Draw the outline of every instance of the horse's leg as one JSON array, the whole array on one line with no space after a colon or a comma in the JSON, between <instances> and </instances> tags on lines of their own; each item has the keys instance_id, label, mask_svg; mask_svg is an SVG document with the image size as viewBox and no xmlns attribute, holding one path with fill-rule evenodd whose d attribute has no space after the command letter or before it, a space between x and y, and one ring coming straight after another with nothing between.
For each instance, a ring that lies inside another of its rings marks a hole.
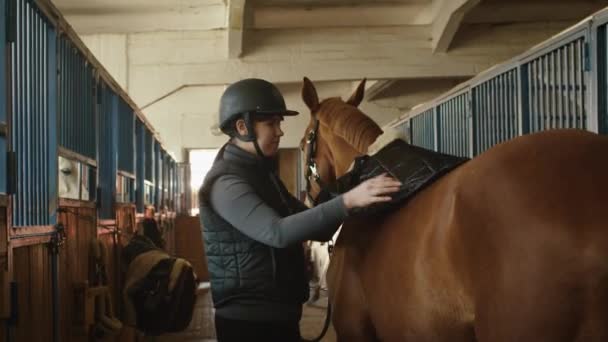
<instances>
[{"instance_id":1,"label":"horse's leg","mask_svg":"<svg viewBox=\"0 0 608 342\"><path fill-rule=\"evenodd\" d=\"M346 258L347 250L340 248L336 248L327 275L328 286L330 290L330 297L332 305L332 321L337 337L338 342L369 342L378 341L375 334L374 328L371 322L365 301L365 298L358 274L353 268L354 264L344 262Z\"/></svg>"}]
</instances>

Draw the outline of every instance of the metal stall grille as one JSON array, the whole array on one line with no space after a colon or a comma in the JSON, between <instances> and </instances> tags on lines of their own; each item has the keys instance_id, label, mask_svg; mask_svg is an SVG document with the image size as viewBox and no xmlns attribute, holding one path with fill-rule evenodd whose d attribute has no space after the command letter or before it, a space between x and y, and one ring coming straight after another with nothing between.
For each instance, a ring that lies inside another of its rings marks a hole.
<instances>
[{"instance_id":1,"label":"metal stall grille","mask_svg":"<svg viewBox=\"0 0 608 342\"><path fill-rule=\"evenodd\" d=\"M135 200L138 213L144 211L144 201L145 187L144 188L145 180L144 182L145 175L145 141L145 126L141 120L137 119L135 128L136 150L136 163L135 167L136 171L136 198Z\"/></svg>"},{"instance_id":2,"label":"metal stall grille","mask_svg":"<svg viewBox=\"0 0 608 342\"><path fill-rule=\"evenodd\" d=\"M597 99L598 131L602 134L608 134L608 37L607 30L608 26L605 22L608 18L606 18L596 26L594 34L596 34L596 48L597 78L596 82L597 88Z\"/></svg>"},{"instance_id":3,"label":"metal stall grille","mask_svg":"<svg viewBox=\"0 0 608 342\"><path fill-rule=\"evenodd\" d=\"M167 155L167 174L166 178L167 182L166 187L167 191L167 195L166 204L170 210L172 209L173 197L173 161L169 155Z\"/></svg>"},{"instance_id":4,"label":"metal stall grille","mask_svg":"<svg viewBox=\"0 0 608 342\"><path fill-rule=\"evenodd\" d=\"M117 127L118 107L118 97L111 88L101 81L99 99L100 103L99 118L99 158L98 162L99 174L99 184L100 196L98 199L101 205L99 212L99 217L103 219L113 219L115 215L113 209L116 189L117 157L117 151L118 131Z\"/></svg>"},{"instance_id":5,"label":"metal stall grille","mask_svg":"<svg viewBox=\"0 0 608 342\"><path fill-rule=\"evenodd\" d=\"M92 159L96 159L96 126L94 102L94 85L93 68L66 37L61 37L59 44L59 67L60 71L59 94L59 142L62 147Z\"/></svg>"},{"instance_id":6,"label":"metal stall grille","mask_svg":"<svg viewBox=\"0 0 608 342\"><path fill-rule=\"evenodd\" d=\"M144 174L145 179L144 183L144 202L146 205L150 205L154 204L154 197L155 193L154 188L154 159L155 155L154 150L154 139L152 133L148 129L144 127L144 152L145 156L144 165L145 163L144 170Z\"/></svg>"},{"instance_id":7,"label":"metal stall grille","mask_svg":"<svg viewBox=\"0 0 608 342\"><path fill-rule=\"evenodd\" d=\"M135 179L134 175L135 171L135 117L133 109L122 99L119 99L118 128L118 170L122 172L118 175L117 188L117 195L116 200L123 203L134 202L135 198Z\"/></svg>"},{"instance_id":8,"label":"metal stall grille","mask_svg":"<svg viewBox=\"0 0 608 342\"><path fill-rule=\"evenodd\" d=\"M178 194L179 190L178 175L178 167L177 163L174 159L172 162L173 168L173 187L172 185L173 191L173 201L172 205L173 211L177 211L178 207L177 202L178 204Z\"/></svg>"},{"instance_id":9,"label":"metal stall grille","mask_svg":"<svg viewBox=\"0 0 608 342\"><path fill-rule=\"evenodd\" d=\"M118 127L119 132L118 139L118 169L125 172L134 173L134 153L135 149L134 132L135 116L133 110L124 100L120 99L119 102Z\"/></svg>"},{"instance_id":10,"label":"metal stall grille","mask_svg":"<svg viewBox=\"0 0 608 342\"><path fill-rule=\"evenodd\" d=\"M472 106L474 125L474 155L480 154L494 145L513 138L519 135L520 116L517 67L474 86L472 90Z\"/></svg>"},{"instance_id":11,"label":"metal stall grille","mask_svg":"<svg viewBox=\"0 0 608 342\"><path fill-rule=\"evenodd\" d=\"M528 62L523 66L527 72L527 90L530 132L536 132L549 129L568 128L575 128L586 129L588 124L586 99L587 93L587 75L585 71L587 67L586 54L586 37L583 35L548 52Z\"/></svg>"},{"instance_id":12,"label":"metal stall grille","mask_svg":"<svg viewBox=\"0 0 608 342\"><path fill-rule=\"evenodd\" d=\"M17 179L13 205L13 226L49 225L54 223L57 200L57 172L56 101L57 97L56 48L56 32L53 26L47 22L33 1L23 0L15 0L12 16L15 20L12 53L11 74L12 114L12 149L15 153L16 171Z\"/></svg>"},{"instance_id":13,"label":"metal stall grille","mask_svg":"<svg viewBox=\"0 0 608 342\"><path fill-rule=\"evenodd\" d=\"M0 24L0 193L7 193L7 157L7 142L6 140L8 127L6 114L8 110L7 95L7 82L5 64L6 66L6 47L7 45L6 24ZM0 0L0 18L7 18L6 7L6 0Z\"/></svg>"},{"instance_id":14,"label":"metal stall grille","mask_svg":"<svg viewBox=\"0 0 608 342\"><path fill-rule=\"evenodd\" d=\"M412 144L418 146L432 150L435 150L435 142L436 138L435 133L435 109L430 109L416 116L411 119Z\"/></svg>"},{"instance_id":15,"label":"metal stall grille","mask_svg":"<svg viewBox=\"0 0 608 342\"><path fill-rule=\"evenodd\" d=\"M469 140L470 131L469 122L470 118L469 93L466 92L444 102L438 106L438 152L465 157L470 157L470 138Z\"/></svg>"},{"instance_id":16,"label":"metal stall grille","mask_svg":"<svg viewBox=\"0 0 608 342\"><path fill-rule=\"evenodd\" d=\"M161 147L159 142L155 140L154 143L154 186L155 184L154 191L154 202L156 210L160 210L162 203L162 166L161 151Z\"/></svg>"},{"instance_id":17,"label":"metal stall grille","mask_svg":"<svg viewBox=\"0 0 608 342\"><path fill-rule=\"evenodd\" d=\"M168 163L169 159L167 154L165 150L161 150L161 176L162 174L160 186L161 192L161 208L167 205L168 193Z\"/></svg>"}]
</instances>

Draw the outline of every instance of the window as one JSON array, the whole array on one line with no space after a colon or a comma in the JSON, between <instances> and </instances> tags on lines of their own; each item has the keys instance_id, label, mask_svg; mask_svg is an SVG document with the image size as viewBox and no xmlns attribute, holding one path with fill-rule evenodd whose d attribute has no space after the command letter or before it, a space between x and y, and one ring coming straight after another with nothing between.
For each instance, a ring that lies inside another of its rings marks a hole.
<instances>
[{"instance_id":1,"label":"window","mask_svg":"<svg viewBox=\"0 0 608 342\"><path fill-rule=\"evenodd\" d=\"M191 150L189 154L191 181L190 185L191 189L192 207L190 210L191 215L198 215L199 211L198 204L198 192L203 183L205 176L211 168L214 160L218 152L218 149L200 149L198 150Z\"/></svg>"}]
</instances>

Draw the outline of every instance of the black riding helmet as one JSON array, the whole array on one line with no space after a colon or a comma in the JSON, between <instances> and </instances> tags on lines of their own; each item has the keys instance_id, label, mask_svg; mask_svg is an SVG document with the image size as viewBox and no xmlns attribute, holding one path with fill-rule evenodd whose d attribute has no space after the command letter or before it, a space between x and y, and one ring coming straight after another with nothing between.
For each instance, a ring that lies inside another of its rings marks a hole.
<instances>
[{"instance_id":1,"label":"black riding helmet","mask_svg":"<svg viewBox=\"0 0 608 342\"><path fill-rule=\"evenodd\" d=\"M252 78L239 81L232 84L224 91L220 100L219 117L219 126L222 132L230 136L235 136L244 141L257 141L253 129L253 120L262 116L282 115L283 116L293 116L298 115L298 112L287 109L282 95L275 85L265 80ZM241 136L237 134L234 124L241 116L245 121L249 134L246 136Z\"/></svg>"}]
</instances>

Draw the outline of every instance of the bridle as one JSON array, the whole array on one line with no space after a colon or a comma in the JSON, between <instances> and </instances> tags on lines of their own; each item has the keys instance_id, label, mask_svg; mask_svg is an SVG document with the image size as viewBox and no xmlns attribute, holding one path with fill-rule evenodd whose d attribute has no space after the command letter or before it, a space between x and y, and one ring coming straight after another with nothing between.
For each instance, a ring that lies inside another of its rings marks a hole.
<instances>
[{"instance_id":1,"label":"bridle","mask_svg":"<svg viewBox=\"0 0 608 342\"><path fill-rule=\"evenodd\" d=\"M306 159L306 195L313 206L316 206L321 198L322 193L327 190L327 187L320 177L316 163L317 141L319 126L319 121L315 116L313 127L308 133L306 139L306 143L308 147ZM321 341L328 330L330 324L331 312L331 304L328 299L328 304L324 326L319 336L310 341L315 342ZM310 193L311 189L311 179L315 181L320 189L320 191L316 198L313 198ZM333 239L328 242L328 253L330 258L331 258L333 247Z\"/></svg>"},{"instance_id":2,"label":"bridle","mask_svg":"<svg viewBox=\"0 0 608 342\"><path fill-rule=\"evenodd\" d=\"M320 198L320 193L329 188L326 185L322 180L319 174L317 164L315 159L317 151L317 140L319 128L319 120L315 117L313 127L308 133L306 139L306 143L308 147L306 159L306 195L312 205L316 207ZM321 190L317 198L313 198L310 193L312 187L311 182L313 179Z\"/></svg>"}]
</instances>

